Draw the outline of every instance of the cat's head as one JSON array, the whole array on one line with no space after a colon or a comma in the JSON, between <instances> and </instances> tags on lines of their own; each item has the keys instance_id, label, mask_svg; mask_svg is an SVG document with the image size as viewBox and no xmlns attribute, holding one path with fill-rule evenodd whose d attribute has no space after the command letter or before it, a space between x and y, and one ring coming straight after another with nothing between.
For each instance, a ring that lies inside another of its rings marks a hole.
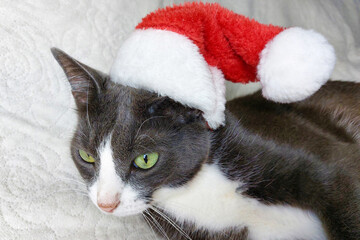
<instances>
[{"instance_id":1,"label":"cat's head","mask_svg":"<svg viewBox=\"0 0 360 240\"><path fill-rule=\"evenodd\" d=\"M108 76L93 69L79 62L57 49L51 50L68 78L78 111L78 124L71 145L71 152L73 160L81 175L86 182L91 200L103 211L120 216L130 215L139 213L147 209L152 202L154 193L165 187L176 187L184 184L188 181L199 171L202 164L208 157L210 146L210 135L200 111L186 107L166 97L161 97L156 94L143 90L127 87L114 83Z\"/></svg>"}]
</instances>

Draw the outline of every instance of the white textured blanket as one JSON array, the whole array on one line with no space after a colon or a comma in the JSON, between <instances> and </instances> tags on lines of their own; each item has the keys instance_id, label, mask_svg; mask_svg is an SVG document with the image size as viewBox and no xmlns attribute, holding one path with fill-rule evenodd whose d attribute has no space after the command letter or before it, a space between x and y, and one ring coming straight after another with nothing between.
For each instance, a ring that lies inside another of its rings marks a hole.
<instances>
[{"instance_id":1,"label":"white textured blanket","mask_svg":"<svg viewBox=\"0 0 360 240\"><path fill-rule=\"evenodd\" d=\"M175 1L145 0L104 0L100 1L92 0L0 0L0 239L157 239L141 217L116 218L102 214L90 202L85 194L85 188L77 171L71 160L69 149L70 139L76 123L75 105L66 78L50 53L49 48L55 46L64 50L79 60L97 69L107 72L121 42L143 16L159 7L171 4ZM360 81L360 2L356 0L339 0L257 1L224 0L219 2L224 6L242 14L252 17L261 22L285 26L300 26L306 28L312 28L324 34L335 47L338 59L333 79ZM248 87L235 88L229 83L229 99ZM256 88L256 84L249 87Z\"/></svg>"}]
</instances>

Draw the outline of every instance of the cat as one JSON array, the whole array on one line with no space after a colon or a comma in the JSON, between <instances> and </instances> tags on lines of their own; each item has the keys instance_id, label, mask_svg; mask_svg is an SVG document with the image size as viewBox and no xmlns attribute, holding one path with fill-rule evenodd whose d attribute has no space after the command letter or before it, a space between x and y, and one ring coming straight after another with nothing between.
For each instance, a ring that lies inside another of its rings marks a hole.
<instances>
[{"instance_id":1,"label":"cat","mask_svg":"<svg viewBox=\"0 0 360 240\"><path fill-rule=\"evenodd\" d=\"M141 214L158 233L169 239L219 240L223 239L252 240L287 240L360 239L360 112L358 106L360 102L360 83L330 81L310 98L300 102L288 104L279 104L265 100L259 92L227 102L226 125L216 130L209 129L200 111L182 105L170 99L145 90L122 86L111 81L110 77L79 62L60 50L53 48L52 52L68 78L78 111L78 123L71 145L71 154L76 166L87 185L90 199L102 212L118 216Z\"/></svg>"}]
</instances>

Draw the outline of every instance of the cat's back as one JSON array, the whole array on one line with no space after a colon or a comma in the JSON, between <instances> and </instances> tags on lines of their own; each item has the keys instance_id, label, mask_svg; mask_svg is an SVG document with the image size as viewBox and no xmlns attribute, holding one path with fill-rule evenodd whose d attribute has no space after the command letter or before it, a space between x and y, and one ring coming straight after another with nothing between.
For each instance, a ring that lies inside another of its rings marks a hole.
<instances>
[{"instance_id":1,"label":"cat's back","mask_svg":"<svg viewBox=\"0 0 360 240\"><path fill-rule=\"evenodd\" d=\"M316 93L311 97L307 99L296 103L288 104L280 104L268 101L262 97L260 92L247 96L235 99L227 103L227 109L238 118L244 127L268 140L274 141L280 144L286 144L294 147L303 149L307 152L319 156L322 160L335 163L339 163L349 169L360 172L360 107L360 83L333 81L326 84Z\"/></svg>"}]
</instances>

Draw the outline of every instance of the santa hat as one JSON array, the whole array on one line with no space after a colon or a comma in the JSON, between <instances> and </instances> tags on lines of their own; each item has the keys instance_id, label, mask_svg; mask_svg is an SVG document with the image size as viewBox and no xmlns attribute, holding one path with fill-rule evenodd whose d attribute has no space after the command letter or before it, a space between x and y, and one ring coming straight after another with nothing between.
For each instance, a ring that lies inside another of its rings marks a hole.
<instances>
[{"instance_id":1,"label":"santa hat","mask_svg":"<svg viewBox=\"0 0 360 240\"><path fill-rule=\"evenodd\" d=\"M284 103L302 100L314 93L329 79L335 63L335 56L333 48L322 35L311 30L306 30L296 27L287 29L275 26L262 24L226 9L217 4L190 3L158 10L146 16L120 48L110 73L112 80L131 87L146 89L171 98L185 105L201 110L210 127L215 129L224 123L225 97L225 79L234 82L246 83L250 81L261 81L263 97L277 102Z\"/></svg>"}]
</instances>

